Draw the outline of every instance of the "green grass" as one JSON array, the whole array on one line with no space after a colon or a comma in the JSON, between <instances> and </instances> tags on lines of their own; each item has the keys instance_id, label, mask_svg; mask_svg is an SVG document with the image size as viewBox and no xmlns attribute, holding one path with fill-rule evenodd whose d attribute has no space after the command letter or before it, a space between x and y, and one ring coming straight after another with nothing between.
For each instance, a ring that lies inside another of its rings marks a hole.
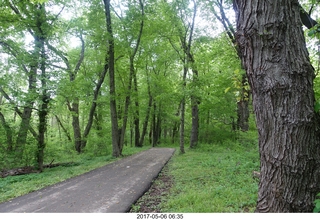
<instances>
[{"instance_id":1,"label":"green grass","mask_svg":"<svg viewBox=\"0 0 320 220\"><path fill-rule=\"evenodd\" d=\"M161 212L190 213L215 213L238 212L253 212L255 208L257 197L258 181L252 177L252 171L259 171L259 163L257 139L252 135L246 133L246 139L241 135L237 141L225 141L221 143L206 145L200 145L195 149L186 149L186 154L180 154L178 148L168 165L168 173L174 177L174 184L170 191L169 196L164 199L161 205ZM74 162L73 165L45 169L43 173L9 177L0 179L0 203L13 198L42 188L84 173L96 168L103 166L116 160L110 156L101 156L97 157L92 154L83 154L70 157L69 162ZM136 148L125 147L123 154L127 156L149 148L150 147ZM67 162L69 158L65 157L62 162Z\"/></svg>"},{"instance_id":2,"label":"green grass","mask_svg":"<svg viewBox=\"0 0 320 220\"><path fill-rule=\"evenodd\" d=\"M173 176L175 184L171 190L170 195L162 204L162 212L193 213L209 213L244 212L253 212L255 208L257 198L258 180L254 179L252 175L252 171L259 171L259 166L258 147L255 140L244 140L234 142L228 141L221 144L211 145L201 145L196 149L186 149L186 154L179 154L178 149L175 155L169 163L169 173Z\"/></svg>"},{"instance_id":3,"label":"green grass","mask_svg":"<svg viewBox=\"0 0 320 220\"><path fill-rule=\"evenodd\" d=\"M92 155L84 154L75 156L73 155L70 161L74 162L73 165L63 166L59 166L57 167L44 169L43 173L34 173L26 175L13 176L9 176L5 178L0 178L0 202L4 202L11 199L34 191L42 188L82 174L88 172L93 169L101 167L105 165L121 158L115 159L110 156L102 156L96 157ZM123 151L123 156L128 156L141 151L149 148L150 147L137 148L133 148L125 147Z\"/></svg>"}]
</instances>

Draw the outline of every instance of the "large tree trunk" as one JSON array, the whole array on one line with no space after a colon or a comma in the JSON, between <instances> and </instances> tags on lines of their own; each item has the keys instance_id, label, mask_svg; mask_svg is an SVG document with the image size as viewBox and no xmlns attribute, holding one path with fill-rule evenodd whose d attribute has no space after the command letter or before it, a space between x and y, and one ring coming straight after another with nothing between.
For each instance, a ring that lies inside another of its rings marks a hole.
<instances>
[{"instance_id":1,"label":"large tree trunk","mask_svg":"<svg viewBox=\"0 0 320 220\"><path fill-rule=\"evenodd\" d=\"M254 109L259 136L259 143L261 166L261 172L256 212L311 212L314 206L313 202L319 189L320 166L319 147L319 136L317 130L317 116L314 110L315 99L313 89L314 70L310 62L301 25L299 4L297 0L258 1L236 0L235 4L237 13L237 41L241 51L243 63L247 73L252 92Z\"/></svg>"}]
</instances>

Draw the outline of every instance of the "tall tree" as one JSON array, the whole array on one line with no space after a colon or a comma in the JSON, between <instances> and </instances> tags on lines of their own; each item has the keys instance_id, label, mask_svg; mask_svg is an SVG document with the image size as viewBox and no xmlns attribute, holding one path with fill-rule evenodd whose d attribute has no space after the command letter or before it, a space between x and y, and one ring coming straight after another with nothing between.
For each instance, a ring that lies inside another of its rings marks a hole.
<instances>
[{"instance_id":1,"label":"tall tree","mask_svg":"<svg viewBox=\"0 0 320 220\"><path fill-rule=\"evenodd\" d=\"M191 49L193 38L195 26L195 21L197 14L197 1L193 0L193 13L192 20L190 26L190 30L189 37L187 45L184 46L184 50L186 54L187 58L187 62L189 67L192 71L192 82L193 88L198 89L198 81L199 75L198 70L196 66L196 62L193 54L191 51ZM191 97L191 114L192 120L190 139L190 148L192 148L196 147L198 143L199 131L199 109L200 99L201 98L197 97L196 92L192 92Z\"/></svg>"},{"instance_id":2,"label":"tall tree","mask_svg":"<svg viewBox=\"0 0 320 220\"><path fill-rule=\"evenodd\" d=\"M139 16L140 20L139 25L139 29L136 38L132 37L133 33L129 33L127 37L128 44L129 48L129 77L125 101L124 109L123 113L122 126L120 134L120 143L121 152L123 147L124 143L127 124L129 108L131 102L132 90L132 83L136 92L138 91L137 82L137 74L135 68L135 63L134 63L140 44L143 32L144 24L144 0L139 0L140 15ZM135 101L136 111L136 116L134 117L135 135L135 145L138 146L140 133L139 130L139 121L138 117L139 115L138 111L140 110L138 108L139 106L137 98ZM133 5L129 4L129 8L133 8ZM126 29L125 25L123 29ZM130 18L133 19L135 18Z\"/></svg>"},{"instance_id":3,"label":"tall tree","mask_svg":"<svg viewBox=\"0 0 320 220\"><path fill-rule=\"evenodd\" d=\"M254 109L259 136L259 146L261 171L256 212L311 212L314 206L313 202L318 191L319 193L320 164L318 122L318 116L315 112L314 107L315 99L313 90L314 70L310 62L306 47L300 14L300 6L298 0L258 1L234 0L234 6L236 11L237 27L236 39L241 51L243 66L245 67L252 91Z\"/></svg>"},{"instance_id":4,"label":"tall tree","mask_svg":"<svg viewBox=\"0 0 320 220\"><path fill-rule=\"evenodd\" d=\"M243 73L239 85L240 90L239 95L237 101L237 128L243 131L249 131L249 115L250 117L249 109L250 89L249 89L247 77L245 73ZM210 4L210 10L223 26L228 37L231 41L235 48L240 60L242 55L236 41L235 31L233 25L230 21L225 11L226 5L226 1L220 0L213 0L213 1L206 2ZM227 5L231 5L230 3Z\"/></svg>"},{"instance_id":5,"label":"tall tree","mask_svg":"<svg viewBox=\"0 0 320 220\"><path fill-rule=\"evenodd\" d=\"M13 149L13 138L12 129L8 123L7 122L2 112L0 112L0 122L1 124L4 128L6 135L6 141L7 145L6 149L9 151L12 151Z\"/></svg>"},{"instance_id":6,"label":"tall tree","mask_svg":"<svg viewBox=\"0 0 320 220\"><path fill-rule=\"evenodd\" d=\"M79 111L80 101L79 97L75 94L66 93L62 95L65 96L68 108L72 115L72 124L74 140L74 144L75 150L79 153L81 153L82 147L82 141L81 128L80 121L79 116L80 118ZM56 54L64 63L66 67L64 70L68 73L70 85L74 84L79 71L84 59L85 45L83 38L81 33L79 37L81 41L81 51L78 60L73 70L71 64L68 58L64 52L48 43L48 48Z\"/></svg>"},{"instance_id":7,"label":"tall tree","mask_svg":"<svg viewBox=\"0 0 320 220\"><path fill-rule=\"evenodd\" d=\"M197 10L197 4L195 0L192 1L193 6L193 10L189 11L189 1L179 1L172 4L172 21L175 22L171 25L176 28L177 36L179 38L180 44L178 47L170 36L168 38L172 46L179 56L181 61L183 65L182 88L182 100L180 104L180 152L184 154L185 127L185 119L186 97L187 75L189 70L191 69L193 73L193 83L197 82L198 76L198 71L195 64L195 60L191 50L193 39L195 27L195 22ZM199 118L198 114L199 114L198 106L199 102L199 98L192 94L191 93L192 111L192 126L190 138L190 146L191 148L196 146L198 141ZM189 15L191 15L191 20L189 20ZM182 48L182 51L179 49Z\"/></svg>"},{"instance_id":8,"label":"tall tree","mask_svg":"<svg viewBox=\"0 0 320 220\"><path fill-rule=\"evenodd\" d=\"M105 65L108 66L109 72L109 80L110 108L111 115L112 137L112 149L113 147L112 156L115 157L119 157L121 154L120 139L118 125L117 106L116 102L115 71L114 64L115 60L114 55L114 41L112 25L111 16L110 4L110 0L104 0L106 22L108 37L107 35L107 40L108 50L106 56Z\"/></svg>"}]
</instances>

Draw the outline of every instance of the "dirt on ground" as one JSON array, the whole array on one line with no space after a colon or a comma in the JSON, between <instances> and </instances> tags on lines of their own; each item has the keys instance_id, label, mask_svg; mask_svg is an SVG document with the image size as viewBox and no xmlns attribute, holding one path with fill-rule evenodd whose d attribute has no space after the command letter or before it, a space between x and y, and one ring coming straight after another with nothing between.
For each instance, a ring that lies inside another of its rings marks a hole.
<instances>
[{"instance_id":1,"label":"dirt on ground","mask_svg":"<svg viewBox=\"0 0 320 220\"><path fill-rule=\"evenodd\" d=\"M168 196L171 188L173 184L173 177L168 174L168 165L166 165L161 172L156 180L154 180L149 190L134 204L129 212L132 213L161 213L161 202L165 200Z\"/></svg>"}]
</instances>

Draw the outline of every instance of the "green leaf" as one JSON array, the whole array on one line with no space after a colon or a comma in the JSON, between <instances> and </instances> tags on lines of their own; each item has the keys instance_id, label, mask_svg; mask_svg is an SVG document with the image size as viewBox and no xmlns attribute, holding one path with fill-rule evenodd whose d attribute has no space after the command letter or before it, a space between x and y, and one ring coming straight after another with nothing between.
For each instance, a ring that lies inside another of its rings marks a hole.
<instances>
[{"instance_id":1,"label":"green leaf","mask_svg":"<svg viewBox=\"0 0 320 220\"><path fill-rule=\"evenodd\" d=\"M36 3L40 3L41 4L48 1L49 0L31 0L31 2Z\"/></svg>"},{"instance_id":2,"label":"green leaf","mask_svg":"<svg viewBox=\"0 0 320 220\"><path fill-rule=\"evenodd\" d=\"M313 211L313 213L319 213L320 212L320 208L315 207Z\"/></svg>"},{"instance_id":3,"label":"green leaf","mask_svg":"<svg viewBox=\"0 0 320 220\"><path fill-rule=\"evenodd\" d=\"M320 199L317 199L315 200L316 208L320 209Z\"/></svg>"},{"instance_id":4,"label":"green leaf","mask_svg":"<svg viewBox=\"0 0 320 220\"><path fill-rule=\"evenodd\" d=\"M320 102L318 101L317 101L314 107L315 111L318 112L319 112L320 108Z\"/></svg>"},{"instance_id":5,"label":"green leaf","mask_svg":"<svg viewBox=\"0 0 320 220\"><path fill-rule=\"evenodd\" d=\"M314 34L315 36L316 30L312 29L314 30L310 30L308 33L308 36L312 37Z\"/></svg>"}]
</instances>

